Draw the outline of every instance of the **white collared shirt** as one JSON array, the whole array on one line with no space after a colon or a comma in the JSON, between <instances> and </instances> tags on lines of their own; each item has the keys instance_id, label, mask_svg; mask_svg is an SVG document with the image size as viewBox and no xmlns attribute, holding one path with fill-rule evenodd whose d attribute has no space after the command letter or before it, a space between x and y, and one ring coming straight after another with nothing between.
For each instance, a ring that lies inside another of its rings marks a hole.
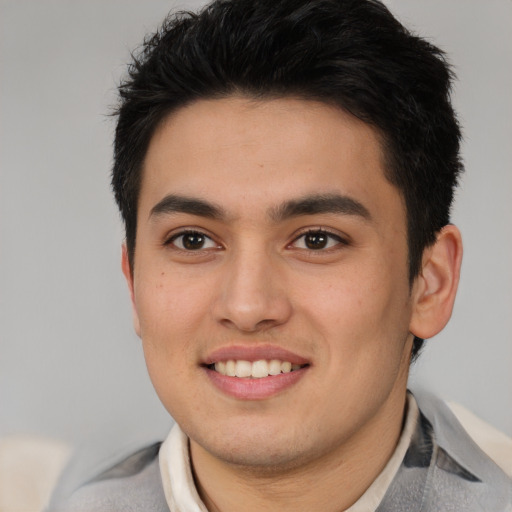
<instances>
[{"instance_id":1,"label":"white collared shirt","mask_svg":"<svg viewBox=\"0 0 512 512\"><path fill-rule=\"evenodd\" d=\"M188 438L176 423L162 445L159 454L159 463L166 500L171 512L208 512L197 491L193 478L190 459ZM375 510L383 498L392 481L399 469L409 445L415 428L419 413L417 404L413 396L408 394L405 423L398 443L392 456L380 474L365 492L346 512L367 512Z\"/></svg>"}]
</instances>

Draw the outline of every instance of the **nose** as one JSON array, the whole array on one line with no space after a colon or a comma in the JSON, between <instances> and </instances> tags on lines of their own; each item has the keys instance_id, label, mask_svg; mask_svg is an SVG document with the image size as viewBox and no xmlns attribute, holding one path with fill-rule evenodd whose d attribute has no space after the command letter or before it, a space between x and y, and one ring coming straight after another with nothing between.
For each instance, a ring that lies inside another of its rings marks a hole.
<instances>
[{"instance_id":1,"label":"nose","mask_svg":"<svg viewBox=\"0 0 512 512\"><path fill-rule=\"evenodd\" d=\"M226 327L246 333L260 332L287 323L292 313L292 305L289 299L283 273L277 261L273 261L272 256L262 251L253 251L247 250L238 252L229 257L225 263L218 292L213 308L213 312L217 320Z\"/></svg>"}]
</instances>

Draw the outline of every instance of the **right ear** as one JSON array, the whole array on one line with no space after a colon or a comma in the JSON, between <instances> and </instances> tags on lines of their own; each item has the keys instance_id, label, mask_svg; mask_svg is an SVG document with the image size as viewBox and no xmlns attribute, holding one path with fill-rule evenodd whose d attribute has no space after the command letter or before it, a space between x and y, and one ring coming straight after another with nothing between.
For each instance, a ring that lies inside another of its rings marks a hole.
<instances>
[{"instance_id":1,"label":"right ear","mask_svg":"<svg viewBox=\"0 0 512 512\"><path fill-rule=\"evenodd\" d=\"M139 318L136 305L134 289L134 282L132 272L130 265L126 243L123 243L122 248L122 271L124 275L129 289L132 307L133 321L134 328L136 333L140 338L140 325Z\"/></svg>"}]
</instances>

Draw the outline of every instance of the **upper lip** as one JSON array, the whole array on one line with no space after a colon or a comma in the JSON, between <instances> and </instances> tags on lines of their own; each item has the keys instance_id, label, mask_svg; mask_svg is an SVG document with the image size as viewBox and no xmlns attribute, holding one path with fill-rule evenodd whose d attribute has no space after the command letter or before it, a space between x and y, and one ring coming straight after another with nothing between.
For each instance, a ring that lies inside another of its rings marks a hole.
<instances>
[{"instance_id":1,"label":"upper lip","mask_svg":"<svg viewBox=\"0 0 512 512\"><path fill-rule=\"evenodd\" d=\"M284 348L272 345L231 345L216 349L207 356L203 362L206 365L210 365L220 361L235 360L244 360L252 362L260 360L279 360L289 362L293 364L302 365L308 364L310 362L303 357Z\"/></svg>"}]
</instances>

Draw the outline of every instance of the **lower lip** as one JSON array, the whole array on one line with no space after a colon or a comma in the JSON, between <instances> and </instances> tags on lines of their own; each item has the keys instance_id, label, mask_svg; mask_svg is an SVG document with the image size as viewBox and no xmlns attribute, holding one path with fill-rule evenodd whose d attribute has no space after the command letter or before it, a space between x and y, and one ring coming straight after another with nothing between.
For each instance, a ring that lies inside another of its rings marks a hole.
<instances>
[{"instance_id":1,"label":"lower lip","mask_svg":"<svg viewBox=\"0 0 512 512\"><path fill-rule=\"evenodd\" d=\"M226 376L208 368L205 368L206 374L214 385L216 387L225 394L240 400L264 400L280 393L297 383L306 373L308 366L288 373L260 378L242 378Z\"/></svg>"}]
</instances>

